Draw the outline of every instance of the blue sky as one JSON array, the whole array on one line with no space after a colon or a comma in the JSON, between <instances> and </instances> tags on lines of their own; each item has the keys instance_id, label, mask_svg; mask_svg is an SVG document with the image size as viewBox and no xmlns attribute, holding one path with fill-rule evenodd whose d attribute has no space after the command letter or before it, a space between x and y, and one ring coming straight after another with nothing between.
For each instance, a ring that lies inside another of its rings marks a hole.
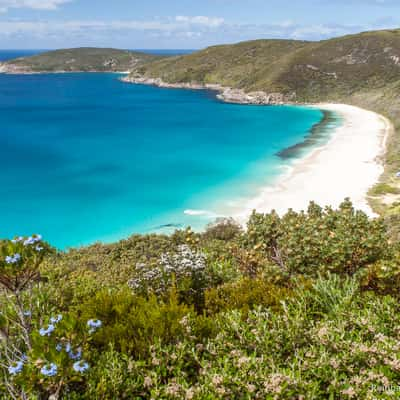
<instances>
[{"instance_id":1,"label":"blue sky","mask_svg":"<svg viewBox=\"0 0 400 400\"><path fill-rule=\"evenodd\" d=\"M259 38L286 38L316 40L367 30L400 27L400 0L139 0L0 0L0 49L48 49L65 47L94 46L139 49L196 49L215 44L228 43Z\"/></svg>"}]
</instances>

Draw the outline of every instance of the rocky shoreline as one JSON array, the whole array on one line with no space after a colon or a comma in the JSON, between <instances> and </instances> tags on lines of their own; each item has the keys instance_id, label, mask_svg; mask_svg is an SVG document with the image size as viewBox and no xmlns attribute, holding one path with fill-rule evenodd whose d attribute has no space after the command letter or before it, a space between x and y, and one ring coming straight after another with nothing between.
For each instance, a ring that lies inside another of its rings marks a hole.
<instances>
[{"instance_id":1,"label":"rocky shoreline","mask_svg":"<svg viewBox=\"0 0 400 400\"><path fill-rule=\"evenodd\" d=\"M98 70L94 69L80 70L60 70L38 71L33 70L28 66L22 65L10 64L6 62L0 62L0 74L17 75L29 75L48 74L52 74L75 73L110 73L127 74L131 73L129 71L107 70Z\"/></svg>"},{"instance_id":2,"label":"rocky shoreline","mask_svg":"<svg viewBox=\"0 0 400 400\"><path fill-rule=\"evenodd\" d=\"M31 74L35 74L35 72L30 69L30 68L26 66L13 64L9 64L5 62L1 63L0 64L0 73L7 74L24 74L22 75Z\"/></svg>"},{"instance_id":3,"label":"rocky shoreline","mask_svg":"<svg viewBox=\"0 0 400 400\"><path fill-rule=\"evenodd\" d=\"M128 76L120 79L122 81L128 83L150 85L165 88L173 88L197 90L211 90L218 91L217 98L227 103L257 105L274 105L295 104L296 94L286 95L279 93L267 93L263 91L258 91L246 93L243 89L237 89L216 84L186 83L168 83L159 78L150 78L141 76L131 77L133 76Z\"/></svg>"},{"instance_id":4,"label":"rocky shoreline","mask_svg":"<svg viewBox=\"0 0 400 400\"><path fill-rule=\"evenodd\" d=\"M173 88L197 90L210 90L218 92L217 98L227 103L255 105L275 105L296 104L296 94L287 95L277 92L269 93L262 91L246 92L242 89L237 89L223 86L219 84L204 84L191 82L189 83L168 83L159 78L151 78L140 76L126 76L120 80L127 83L150 85L165 88ZM68 71L64 70L52 71L35 71L26 66L6 63L0 63L0 73L9 74L31 75L31 74L54 73L85 72L111 72L128 74L128 71L100 71L92 70L80 71L74 70Z\"/></svg>"}]
</instances>

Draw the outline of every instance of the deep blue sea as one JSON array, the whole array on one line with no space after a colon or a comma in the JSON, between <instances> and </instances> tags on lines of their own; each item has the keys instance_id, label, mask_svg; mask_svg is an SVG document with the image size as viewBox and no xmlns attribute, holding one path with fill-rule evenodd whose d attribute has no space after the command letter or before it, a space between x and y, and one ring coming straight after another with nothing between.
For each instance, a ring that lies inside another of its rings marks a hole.
<instances>
[{"instance_id":1,"label":"deep blue sea","mask_svg":"<svg viewBox=\"0 0 400 400\"><path fill-rule=\"evenodd\" d=\"M281 174L288 163L275 154L281 150L303 141L312 126L319 122L324 115L321 111L305 107L279 106L274 107L230 105L217 100L214 93L206 91L174 90L122 83L117 74L80 74L0 75L0 238L39 233L52 244L60 248L120 239L135 233L170 232L172 228L190 225L199 230L219 215L227 215L240 203L255 196L260 189Z\"/></svg>"}]
</instances>

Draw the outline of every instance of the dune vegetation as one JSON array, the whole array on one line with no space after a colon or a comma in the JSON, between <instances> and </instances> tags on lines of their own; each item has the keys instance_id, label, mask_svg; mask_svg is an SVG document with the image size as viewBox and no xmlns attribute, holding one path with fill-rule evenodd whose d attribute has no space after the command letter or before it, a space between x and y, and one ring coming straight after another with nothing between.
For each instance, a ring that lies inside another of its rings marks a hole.
<instances>
[{"instance_id":1,"label":"dune vegetation","mask_svg":"<svg viewBox=\"0 0 400 400\"><path fill-rule=\"evenodd\" d=\"M360 399L392 399L400 376L399 245L390 241L383 219L370 219L345 200L338 210L323 209L312 202L306 212L289 212L285 215L252 213L246 232L232 220L220 220L201 234L189 230L177 231L172 235L136 235L114 244L100 244L59 253L36 235L1 241L0 256L1 313L0 318L0 394L7 399Z\"/></svg>"}]
</instances>

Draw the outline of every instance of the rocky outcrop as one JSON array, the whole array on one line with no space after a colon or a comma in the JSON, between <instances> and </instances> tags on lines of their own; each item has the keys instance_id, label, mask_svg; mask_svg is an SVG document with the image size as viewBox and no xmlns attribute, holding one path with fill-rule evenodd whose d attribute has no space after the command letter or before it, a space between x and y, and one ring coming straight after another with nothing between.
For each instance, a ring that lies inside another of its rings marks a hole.
<instances>
[{"instance_id":1,"label":"rocky outcrop","mask_svg":"<svg viewBox=\"0 0 400 400\"><path fill-rule=\"evenodd\" d=\"M27 66L20 65L7 63L0 63L0 73L11 74L32 74L33 72L31 68Z\"/></svg>"},{"instance_id":2,"label":"rocky outcrop","mask_svg":"<svg viewBox=\"0 0 400 400\"><path fill-rule=\"evenodd\" d=\"M121 79L123 81L129 83L142 84L151 85L164 88L177 88L197 90L214 90L219 92L216 98L229 103L245 104L266 105L270 105L294 103L296 99L296 94L294 93L287 95L280 93L267 93L263 91L258 91L246 93L244 90L227 87L217 84L204 84L192 82L172 83L165 82L160 78L151 78L140 76L128 76Z\"/></svg>"},{"instance_id":3,"label":"rocky outcrop","mask_svg":"<svg viewBox=\"0 0 400 400\"><path fill-rule=\"evenodd\" d=\"M290 95L286 95L281 93L267 93L263 91L258 91L246 93L245 91L241 89L223 88L222 92L216 96L226 102L244 104L268 105L285 104L292 103L295 101L296 97L295 93Z\"/></svg>"}]
</instances>

